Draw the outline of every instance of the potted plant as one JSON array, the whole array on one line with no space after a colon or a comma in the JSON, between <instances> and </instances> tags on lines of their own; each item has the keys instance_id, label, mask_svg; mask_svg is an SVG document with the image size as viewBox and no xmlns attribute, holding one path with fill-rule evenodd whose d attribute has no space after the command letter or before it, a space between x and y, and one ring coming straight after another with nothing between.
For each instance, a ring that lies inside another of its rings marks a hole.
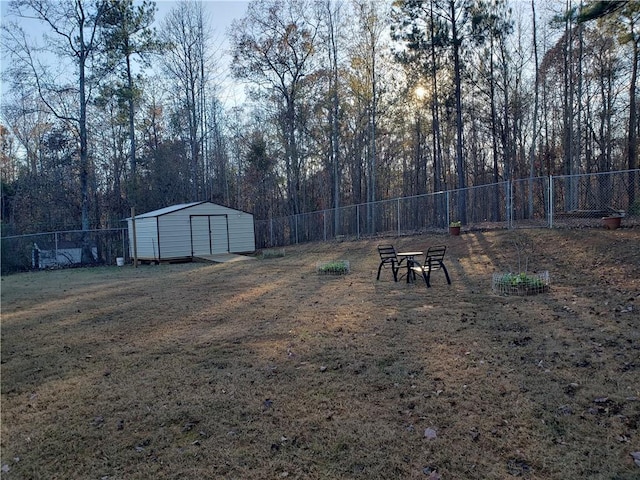
<instances>
[{"instance_id":1,"label":"potted plant","mask_svg":"<svg viewBox=\"0 0 640 480\"><path fill-rule=\"evenodd\" d=\"M604 227L609 230L614 230L620 227L621 223L622 216L618 215L614 215L614 216L603 217L602 220Z\"/></svg>"},{"instance_id":2,"label":"potted plant","mask_svg":"<svg viewBox=\"0 0 640 480\"><path fill-rule=\"evenodd\" d=\"M461 226L461 222L459 221L455 221L450 223L449 227L449 231L450 235L456 236L460 235Z\"/></svg>"}]
</instances>

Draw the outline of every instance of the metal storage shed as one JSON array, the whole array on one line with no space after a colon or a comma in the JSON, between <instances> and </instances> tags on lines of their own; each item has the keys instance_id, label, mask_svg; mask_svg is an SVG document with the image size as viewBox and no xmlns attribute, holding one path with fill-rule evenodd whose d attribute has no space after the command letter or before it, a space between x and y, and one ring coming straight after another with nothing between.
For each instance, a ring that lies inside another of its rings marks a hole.
<instances>
[{"instance_id":1,"label":"metal storage shed","mask_svg":"<svg viewBox=\"0 0 640 480\"><path fill-rule=\"evenodd\" d=\"M246 253L255 251L255 240L253 214L204 201L172 206L135 216L135 226L137 241L137 254L139 259L155 261L184 260L211 255L229 253ZM127 219L130 251L133 255L133 217Z\"/></svg>"}]
</instances>

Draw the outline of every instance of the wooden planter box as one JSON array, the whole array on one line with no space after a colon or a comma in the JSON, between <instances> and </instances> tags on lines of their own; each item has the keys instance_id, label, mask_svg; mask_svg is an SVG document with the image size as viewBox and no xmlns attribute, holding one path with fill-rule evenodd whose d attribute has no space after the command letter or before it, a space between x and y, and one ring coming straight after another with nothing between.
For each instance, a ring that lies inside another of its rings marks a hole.
<instances>
[{"instance_id":1,"label":"wooden planter box","mask_svg":"<svg viewBox=\"0 0 640 480\"><path fill-rule=\"evenodd\" d=\"M455 236L459 236L460 234L461 227L459 226L451 226L450 225L449 230L450 235Z\"/></svg>"}]
</instances>

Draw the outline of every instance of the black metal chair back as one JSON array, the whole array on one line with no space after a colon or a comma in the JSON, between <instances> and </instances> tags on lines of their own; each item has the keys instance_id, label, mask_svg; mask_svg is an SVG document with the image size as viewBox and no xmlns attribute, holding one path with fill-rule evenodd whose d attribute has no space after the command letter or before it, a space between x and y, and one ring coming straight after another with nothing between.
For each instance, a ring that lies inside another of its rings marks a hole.
<instances>
[{"instance_id":1,"label":"black metal chair back","mask_svg":"<svg viewBox=\"0 0 640 480\"><path fill-rule=\"evenodd\" d=\"M430 287L430 277L432 270L442 269L450 286L451 282L446 266L444 264L444 258L446 251L446 246L442 245L430 247L425 255L425 262L421 265L414 264L413 270L421 273L428 287Z\"/></svg>"},{"instance_id":2,"label":"black metal chair back","mask_svg":"<svg viewBox=\"0 0 640 480\"><path fill-rule=\"evenodd\" d=\"M394 246L389 244L384 245L378 245L377 249L381 260L378 269L377 276L377 280L379 280L382 268L390 267L392 271L394 279L397 283L398 278L397 276L399 268L399 263L397 255Z\"/></svg>"}]
</instances>

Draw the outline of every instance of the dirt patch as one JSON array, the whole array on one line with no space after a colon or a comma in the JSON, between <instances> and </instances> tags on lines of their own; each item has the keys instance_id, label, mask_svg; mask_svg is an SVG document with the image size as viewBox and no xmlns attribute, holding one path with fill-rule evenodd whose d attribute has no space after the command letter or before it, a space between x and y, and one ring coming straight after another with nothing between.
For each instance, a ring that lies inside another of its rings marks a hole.
<instances>
[{"instance_id":1,"label":"dirt patch","mask_svg":"<svg viewBox=\"0 0 640 480\"><path fill-rule=\"evenodd\" d=\"M434 471L444 479L503 479L636 478L640 472L631 454L640 450L640 233L639 229L470 232L457 237L431 235L286 247L284 256L262 255L256 261L217 265L196 264L52 271L16 275L2 278L2 478L93 478L116 479L181 478L434 478ZM440 271L432 274L430 290L423 283L394 282L388 270L376 281L378 262L376 244L392 242L400 250L425 250L429 245L446 244L451 287ZM515 271L526 257L529 271L549 271L550 290L535 296L501 296L490 291L493 273ZM318 275L317 263L349 260L349 275Z\"/></svg>"}]
</instances>

